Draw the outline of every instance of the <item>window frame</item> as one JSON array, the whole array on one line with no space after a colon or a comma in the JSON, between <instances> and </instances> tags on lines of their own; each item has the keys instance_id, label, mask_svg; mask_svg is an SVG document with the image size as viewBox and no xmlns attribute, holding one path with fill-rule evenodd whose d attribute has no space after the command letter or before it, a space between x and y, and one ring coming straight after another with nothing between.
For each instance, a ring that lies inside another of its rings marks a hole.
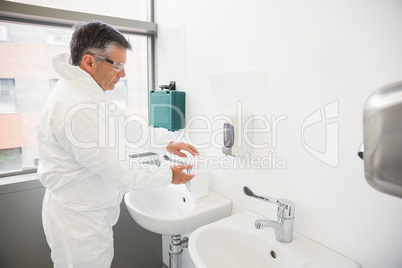
<instances>
[{"instance_id":1,"label":"window frame","mask_svg":"<svg viewBox=\"0 0 402 268\"><path fill-rule=\"evenodd\" d=\"M147 58L148 74L148 92L155 88L156 68L156 40L158 28L154 20L154 0L147 0L148 8L148 17L150 21L144 21L127 19L90 13L77 12L73 11L51 8L0 0L0 21L9 22L15 22L29 24L48 26L54 26L66 28L72 28L77 22L86 21L90 18L99 20L106 23L110 24L122 33L147 36L147 48L148 54ZM37 172L37 161L35 158L35 165L31 166L24 166L19 170L13 170L0 173L0 178L5 177Z\"/></svg>"}]
</instances>

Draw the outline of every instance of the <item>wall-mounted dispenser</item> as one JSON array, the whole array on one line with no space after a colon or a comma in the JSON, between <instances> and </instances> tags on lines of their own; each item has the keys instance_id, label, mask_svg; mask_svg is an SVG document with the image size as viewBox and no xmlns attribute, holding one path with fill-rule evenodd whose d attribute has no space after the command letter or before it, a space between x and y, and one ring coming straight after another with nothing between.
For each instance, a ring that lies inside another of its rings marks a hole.
<instances>
[{"instance_id":1,"label":"wall-mounted dispenser","mask_svg":"<svg viewBox=\"0 0 402 268\"><path fill-rule=\"evenodd\" d=\"M253 138L254 126L254 117L250 111L242 109L241 102L237 102L237 111L233 111L227 110L228 114L223 116L223 123L222 127L223 141L222 151L225 155L230 156L234 156L242 158L253 153L253 148L254 142Z\"/></svg>"},{"instance_id":2,"label":"wall-mounted dispenser","mask_svg":"<svg viewBox=\"0 0 402 268\"><path fill-rule=\"evenodd\" d=\"M150 125L157 127L165 128L171 131L176 131L185 128L185 92L176 91L176 84L173 80L169 85L163 85L159 86L162 90L154 90L150 91L150 96L149 100L150 102L149 109L150 121Z\"/></svg>"},{"instance_id":3,"label":"wall-mounted dispenser","mask_svg":"<svg viewBox=\"0 0 402 268\"><path fill-rule=\"evenodd\" d=\"M234 144L234 138L235 134L234 133L234 126L228 123L224 123L224 128L223 132L224 144L222 148L222 152L226 155L230 155L233 156L232 152L232 148Z\"/></svg>"},{"instance_id":4,"label":"wall-mounted dispenser","mask_svg":"<svg viewBox=\"0 0 402 268\"><path fill-rule=\"evenodd\" d=\"M366 180L374 188L382 192L402 198L402 102L402 80L385 86L379 89L369 96L364 106L363 122L364 142L358 153L364 159L364 167Z\"/></svg>"}]
</instances>

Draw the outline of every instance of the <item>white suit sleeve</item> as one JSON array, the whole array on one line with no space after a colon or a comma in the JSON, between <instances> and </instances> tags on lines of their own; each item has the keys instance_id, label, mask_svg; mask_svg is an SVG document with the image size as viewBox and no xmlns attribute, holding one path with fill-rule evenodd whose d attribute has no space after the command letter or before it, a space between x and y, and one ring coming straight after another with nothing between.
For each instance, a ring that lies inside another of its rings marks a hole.
<instances>
[{"instance_id":1,"label":"white suit sleeve","mask_svg":"<svg viewBox=\"0 0 402 268\"><path fill-rule=\"evenodd\" d=\"M64 137L67 141L62 143L68 145L68 149L73 155L78 163L90 171L99 175L110 184L121 192L128 192L134 190L163 186L170 184L172 179L172 173L170 167L161 167L151 166L145 167L133 164L125 152L125 146L119 146L119 139L115 140L116 136L107 134L111 132L107 120L111 123L111 116L107 116L97 110L94 105L93 109L89 108L78 110L70 119L65 121L65 133ZM117 131L117 134L122 133Z\"/></svg>"}]
</instances>

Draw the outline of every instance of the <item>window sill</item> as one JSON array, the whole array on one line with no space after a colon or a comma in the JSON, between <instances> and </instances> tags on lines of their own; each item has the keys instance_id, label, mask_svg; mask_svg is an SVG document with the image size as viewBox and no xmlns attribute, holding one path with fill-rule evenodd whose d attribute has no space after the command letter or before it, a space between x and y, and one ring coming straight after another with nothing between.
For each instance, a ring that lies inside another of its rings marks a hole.
<instances>
[{"instance_id":1,"label":"window sill","mask_svg":"<svg viewBox=\"0 0 402 268\"><path fill-rule=\"evenodd\" d=\"M0 186L23 182L37 180L38 178L36 171L35 173L31 173L16 175L0 178Z\"/></svg>"}]
</instances>

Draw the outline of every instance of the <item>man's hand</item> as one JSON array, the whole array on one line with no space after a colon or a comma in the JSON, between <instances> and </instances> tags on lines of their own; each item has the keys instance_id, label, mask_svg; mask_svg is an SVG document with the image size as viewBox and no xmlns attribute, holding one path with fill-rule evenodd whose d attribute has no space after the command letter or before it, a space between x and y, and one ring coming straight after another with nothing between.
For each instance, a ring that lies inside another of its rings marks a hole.
<instances>
[{"instance_id":1,"label":"man's hand","mask_svg":"<svg viewBox=\"0 0 402 268\"><path fill-rule=\"evenodd\" d=\"M166 148L168 152L181 157L187 157L187 155L180 150L184 150L188 152L192 155L194 156L199 155L199 153L197 149L191 145L188 144L183 142L172 142L174 141L170 142Z\"/></svg>"},{"instance_id":2,"label":"man's hand","mask_svg":"<svg viewBox=\"0 0 402 268\"><path fill-rule=\"evenodd\" d=\"M172 171L173 174L172 179L172 184L181 184L186 183L192 179L193 177L194 179L195 174L188 174L188 173L183 171L183 170L192 169L193 165L175 165L170 167Z\"/></svg>"}]
</instances>

